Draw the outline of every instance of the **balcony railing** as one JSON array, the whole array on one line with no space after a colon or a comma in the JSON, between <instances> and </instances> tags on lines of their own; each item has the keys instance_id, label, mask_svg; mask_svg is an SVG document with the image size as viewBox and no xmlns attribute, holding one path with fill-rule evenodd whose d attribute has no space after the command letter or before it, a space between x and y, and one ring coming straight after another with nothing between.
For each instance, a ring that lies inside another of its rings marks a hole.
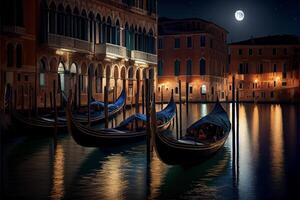
<instances>
[{"instance_id":1,"label":"balcony railing","mask_svg":"<svg viewBox=\"0 0 300 200\"><path fill-rule=\"evenodd\" d=\"M157 64L157 55L148 53L135 50L132 50L131 53L131 58L132 60L146 63L153 64Z\"/></svg>"},{"instance_id":2,"label":"balcony railing","mask_svg":"<svg viewBox=\"0 0 300 200\"><path fill-rule=\"evenodd\" d=\"M58 48L61 48L68 49L80 52L92 52L92 47L91 43L87 41L69 37L59 35L55 34L50 34L49 32L48 37L48 45L51 46Z\"/></svg>"},{"instance_id":3,"label":"balcony railing","mask_svg":"<svg viewBox=\"0 0 300 200\"><path fill-rule=\"evenodd\" d=\"M98 54L105 55L105 57L112 58L130 58L130 55L126 49L126 48L121 46L108 43L104 43L106 44L96 44L95 47L95 53Z\"/></svg>"},{"instance_id":4,"label":"balcony railing","mask_svg":"<svg viewBox=\"0 0 300 200\"><path fill-rule=\"evenodd\" d=\"M20 35L25 34L25 28L23 27L12 25L4 25L3 28L3 32L11 33Z\"/></svg>"}]
</instances>

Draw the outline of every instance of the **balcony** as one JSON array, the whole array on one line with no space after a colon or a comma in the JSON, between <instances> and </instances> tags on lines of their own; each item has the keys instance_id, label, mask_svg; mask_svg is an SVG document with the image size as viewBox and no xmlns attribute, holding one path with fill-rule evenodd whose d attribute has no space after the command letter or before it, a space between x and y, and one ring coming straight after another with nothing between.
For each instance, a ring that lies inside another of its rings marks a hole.
<instances>
[{"instance_id":1,"label":"balcony","mask_svg":"<svg viewBox=\"0 0 300 200\"><path fill-rule=\"evenodd\" d=\"M18 26L14 25L4 25L3 28L3 32L10 33L14 34L21 35L25 34L25 28L23 27Z\"/></svg>"},{"instance_id":2,"label":"balcony","mask_svg":"<svg viewBox=\"0 0 300 200\"><path fill-rule=\"evenodd\" d=\"M137 62L139 62L151 64L157 64L157 55L144 52L135 50L131 51L131 59Z\"/></svg>"},{"instance_id":3,"label":"balcony","mask_svg":"<svg viewBox=\"0 0 300 200\"><path fill-rule=\"evenodd\" d=\"M130 51L126 51L128 50L126 48L121 46L108 43L104 43L106 44L96 44L95 47L95 53L97 54L104 55L104 57L115 59L119 58L123 59L122 58L126 59L130 58Z\"/></svg>"},{"instance_id":4,"label":"balcony","mask_svg":"<svg viewBox=\"0 0 300 200\"><path fill-rule=\"evenodd\" d=\"M52 47L59 48L69 49L72 50L79 52L86 53L92 52L92 47L91 43L87 41L69 37L59 35L55 34L50 34L49 32L48 37L48 45Z\"/></svg>"}]
</instances>

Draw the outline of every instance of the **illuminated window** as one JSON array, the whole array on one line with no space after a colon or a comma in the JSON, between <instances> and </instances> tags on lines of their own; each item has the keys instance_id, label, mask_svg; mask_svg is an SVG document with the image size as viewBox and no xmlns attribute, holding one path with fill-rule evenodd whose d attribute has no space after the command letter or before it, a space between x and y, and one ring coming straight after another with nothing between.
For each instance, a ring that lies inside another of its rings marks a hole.
<instances>
[{"instance_id":1,"label":"illuminated window","mask_svg":"<svg viewBox=\"0 0 300 200\"><path fill-rule=\"evenodd\" d=\"M206 95L207 89L206 90L206 85L202 85L201 88L201 93L202 95Z\"/></svg>"},{"instance_id":2,"label":"illuminated window","mask_svg":"<svg viewBox=\"0 0 300 200\"><path fill-rule=\"evenodd\" d=\"M46 65L45 61L42 59L40 62L40 70L39 79L39 83L40 87L44 87L45 85L45 79Z\"/></svg>"}]
</instances>

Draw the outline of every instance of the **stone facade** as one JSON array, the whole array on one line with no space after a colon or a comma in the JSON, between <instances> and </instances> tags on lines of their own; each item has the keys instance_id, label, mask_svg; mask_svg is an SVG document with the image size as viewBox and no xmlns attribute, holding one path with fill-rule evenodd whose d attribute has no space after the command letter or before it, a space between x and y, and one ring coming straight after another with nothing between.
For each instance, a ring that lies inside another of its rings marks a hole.
<instances>
[{"instance_id":1,"label":"stone facade","mask_svg":"<svg viewBox=\"0 0 300 200\"><path fill-rule=\"evenodd\" d=\"M79 82L78 89L82 95L75 97L85 105L87 97L88 78L92 79L92 96L99 100L103 100L104 86L108 86L110 90L114 89L110 98L118 96L123 87L123 80L126 80L127 92L130 100L141 86L143 78L150 77L153 81L153 87L155 84L157 56L156 55L157 24L156 13L156 0L140 0L136 1L116 0L112 1L104 0L87 0L83 1L75 0L31 0L27 1L5 0L5 9L23 10L22 15L16 17L16 20L1 20L1 49L5 50L1 52L1 105L3 109L5 89L8 83L13 86L13 90L17 93L17 100L16 104L19 108L23 99L25 99L25 107L30 105L29 90L35 98L31 103L39 106L50 105L49 95L53 88L53 81L56 80L56 86L61 88L67 95L72 88L74 95L75 84ZM2 12L4 17L9 17L8 12ZM15 23L20 17L23 23Z\"/></svg>"},{"instance_id":2,"label":"stone facade","mask_svg":"<svg viewBox=\"0 0 300 200\"><path fill-rule=\"evenodd\" d=\"M231 85L232 75L235 75L236 79L236 87L239 91L239 97L241 101L270 102L279 102L286 101L291 102L300 100L299 91L299 80L300 58L300 37L288 35L277 35L258 38L253 38L249 40L233 43L229 45L230 55L230 65L228 77L230 81L229 86L229 97L231 100Z\"/></svg>"},{"instance_id":3,"label":"stone facade","mask_svg":"<svg viewBox=\"0 0 300 200\"><path fill-rule=\"evenodd\" d=\"M171 89L174 89L175 96L178 97L178 81L181 80L182 84L182 96L184 100L187 93L189 96L189 101L213 101L217 99L226 100L227 92L227 78L224 76L227 68L227 46L226 42L227 36L227 31L214 23L199 19L186 19L176 20L163 18L159 20L158 61L158 90L159 94L163 93L164 101L168 100ZM187 83L189 84L187 89Z\"/></svg>"}]
</instances>

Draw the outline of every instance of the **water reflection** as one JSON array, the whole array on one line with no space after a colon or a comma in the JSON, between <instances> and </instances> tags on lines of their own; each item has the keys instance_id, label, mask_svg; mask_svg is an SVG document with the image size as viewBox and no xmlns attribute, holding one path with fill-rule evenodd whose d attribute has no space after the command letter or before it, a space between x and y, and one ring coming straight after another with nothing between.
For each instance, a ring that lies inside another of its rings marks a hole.
<instances>
[{"instance_id":1,"label":"water reflection","mask_svg":"<svg viewBox=\"0 0 300 200\"><path fill-rule=\"evenodd\" d=\"M282 105L240 104L239 111L239 165L238 181L236 186L232 184L233 177L231 164L232 156L231 135L224 147L213 158L202 164L188 168L166 165L159 160L154 152L149 168L146 162L146 146L145 142L110 149L88 148L81 147L74 142L71 136L67 134L58 138L56 147L53 143L53 138L30 138L26 139L20 138L4 146L4 176L2 177L5 191L3 199L138 199L224 199L299 199L300 175L299 171L300 165L300 105ZM201 117L207 114L213 108L214 104L190 104L188 117L186 117L185 105L182 106L183 130ZM231 117L231 104L223 105ZM123 118L121 114L114 123L121 122ZM127 115L135 111L127 111ZM161 109L158 104L157 110Z\"/></svg>"},{"instance_id":2,"label":"water reflection","mask_svg":"<svg viewBox=\"0 0 300 200\"><path fill-rule=\"evenodd\" d=\"M272 174L272 178L274 181L274 187L280 189L283 173L283 137L282 132L283 134L282 115L282 111L280 106L278 105L272 105L270 111L270 132L271 140L270 151L272 155L272 163L271 161L272 168L271 170Z\"/></svg>"},{"instance_id":3,"label":"water reflection","mask_svg":"<svg viewBox=\"0 0 300 200\"><path fill-rule=\"evenodd\" d=\"M62 198L64 195L64 151L61 144L57 144L56 146L56 150L54 155L53 172L53 187L51 192L51 196L53 200L57 200L62 199Z\"/></svg>"}]
</instances>

